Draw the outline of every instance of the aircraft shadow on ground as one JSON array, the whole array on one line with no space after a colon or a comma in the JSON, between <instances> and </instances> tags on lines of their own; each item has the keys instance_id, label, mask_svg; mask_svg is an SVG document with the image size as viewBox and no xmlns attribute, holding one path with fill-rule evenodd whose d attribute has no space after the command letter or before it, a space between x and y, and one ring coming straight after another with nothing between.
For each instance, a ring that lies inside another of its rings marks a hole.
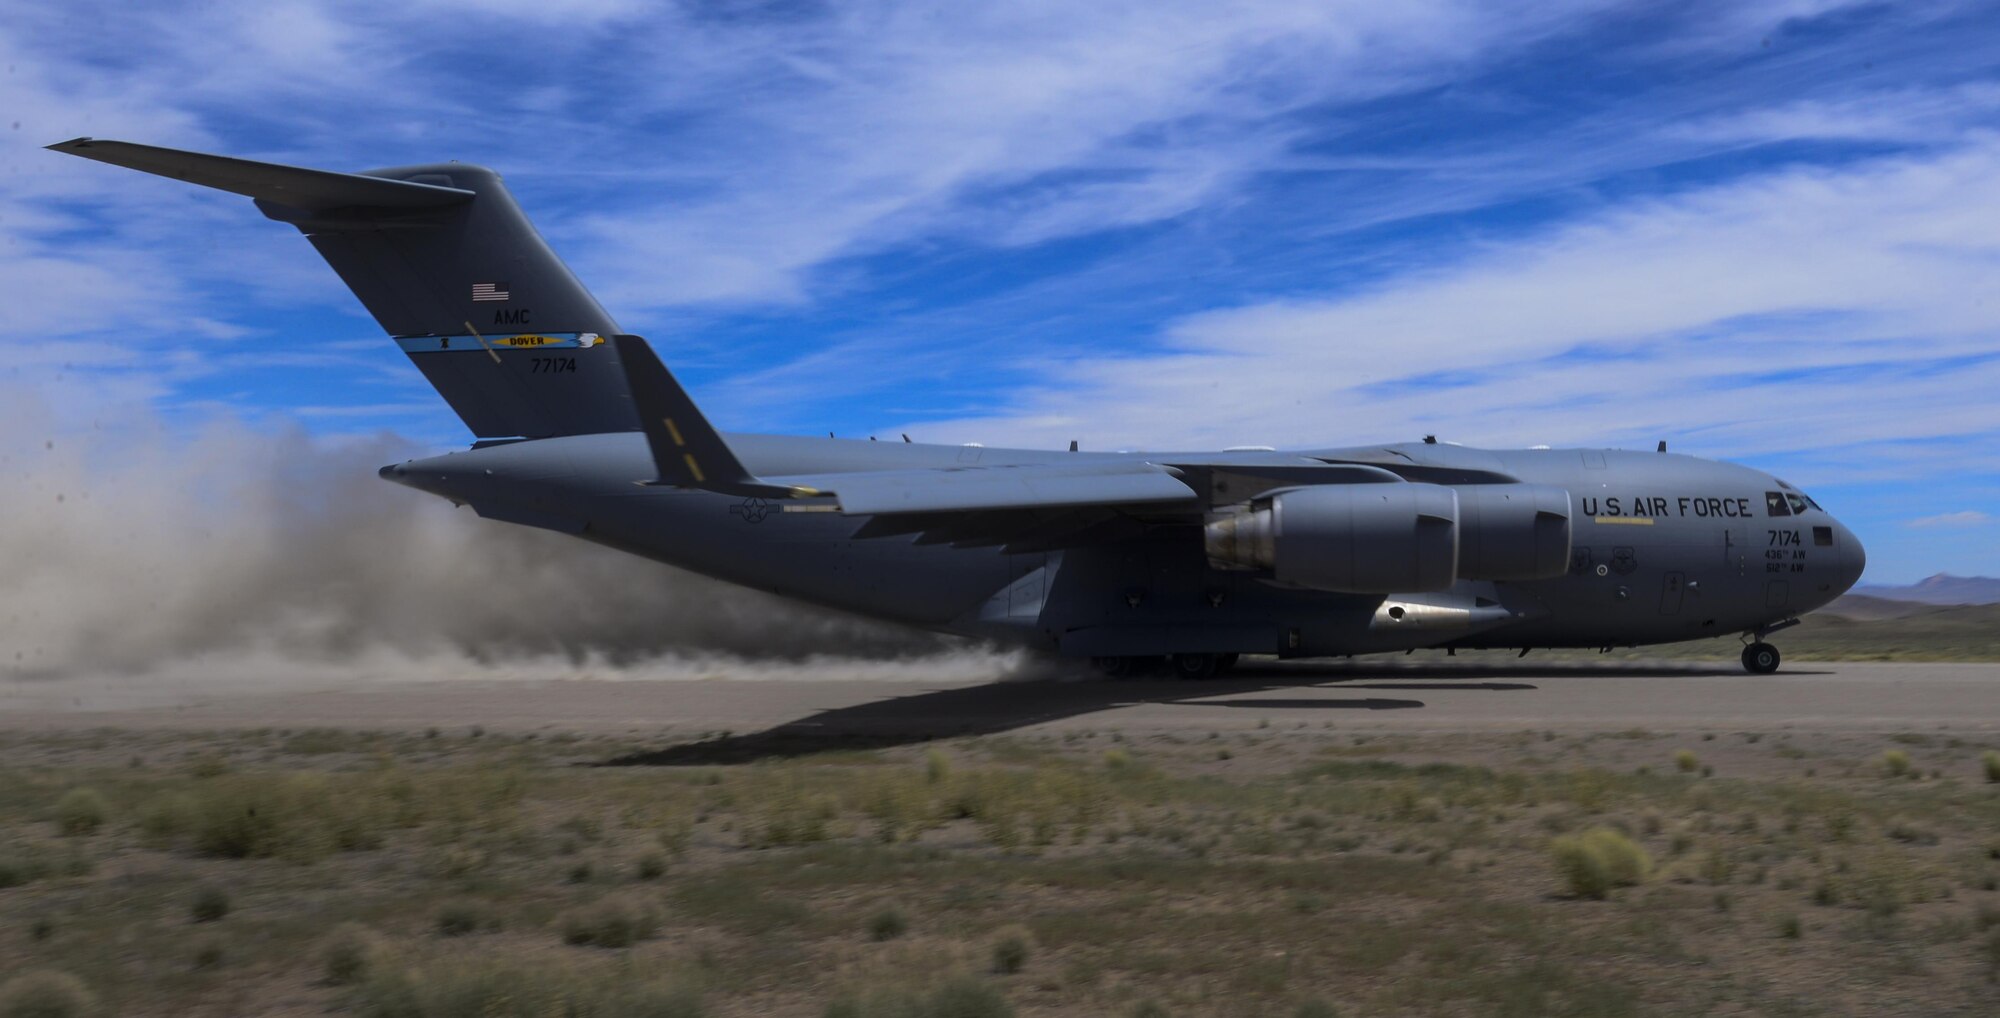
<instances>
[{"instance_id":1,"label":"aircraft shadow on ground","mask_svg":"<svg viewBox=\"0 0 2000 1018\"><path fill-rule=\"evenodd\" d=\"M1250 699L1212 700L1203 701L1200 705L1235 708L1289 709L1307 709L1388 710L1421 708L1425 706L1424 701L1383 698L1347 699L1252 698Z\"/></svg>"},{"instance_id":2,"label":"aircraft shadow on ground","mask_svg":"<svg viewBox=\"0 0 2000 1018\"><path fill-rule=\"evenodd\" d=\"M1242 676L1193 683L1169 679L1005 682L932 690L823 711L758 732L729 735L629 754L601 762L602 766L694 766L735 764L839 750L881 749L961 736L993 734L1126 706L1200 702L1210 706L1366 710L1416 709L1426 706L1422 700L1381 698L1216 699L1307 687L1384 690L1413 689L1496 692L1537 689L1526 683L1485 682L1376 683L1357 687L1326 680L1334 676L1295 668L1259 669ZM1437 677L1436 671L1345 669L1338 676L1357 678Z\"/></svg>"},{"instance_id":3,"label":"aircraft shadow on ground","mask_svg":"<svg viewBox=\"0 0 2000 1018\"><path fill-rule=\"evenodd\" d=\"M1452 680L1435 688L1472 688L1459 680L1480 679L1520 680L1524 677L1601 677L1605 678L1745 676L1740 667L1710 662L1692 662L1682 665L1651 663L1557 661L1553 662L1514 661L1487 663L1430 660L1406 665L1399 659L1360 661L1267 661L1247 662L1232 673L1233 677L1262 679L1291 678L1294 684L1343 683L1366 680ZM1787 674L1804 674L1787 668Z\"/></svg>"}]
</instances>

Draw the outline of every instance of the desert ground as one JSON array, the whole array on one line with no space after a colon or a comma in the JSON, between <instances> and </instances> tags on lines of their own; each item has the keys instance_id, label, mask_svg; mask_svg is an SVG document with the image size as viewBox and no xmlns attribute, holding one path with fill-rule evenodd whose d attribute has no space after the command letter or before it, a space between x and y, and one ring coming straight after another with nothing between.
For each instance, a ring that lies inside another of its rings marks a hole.
<instances>
[{"instance_id":1,"label":"desert ground","mask_svg":"<svg viewBox=\"0 0 2000 1018\"><path fill-rule=\"evenodd\" d=\"M1257 665L1218 682L1026 680L448 682L223 694L15 682L0 708L0 1015L1364 1015L1991 1014L2000 994L2000 665L1798 663L1769 678L1717 663L1486 659Z\"/></svg>"}]
</instances>

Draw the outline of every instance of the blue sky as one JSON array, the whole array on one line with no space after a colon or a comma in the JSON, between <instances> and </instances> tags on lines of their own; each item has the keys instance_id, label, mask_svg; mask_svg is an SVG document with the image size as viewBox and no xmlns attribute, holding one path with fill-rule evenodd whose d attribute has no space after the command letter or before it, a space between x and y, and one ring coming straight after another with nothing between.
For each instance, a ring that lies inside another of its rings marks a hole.
<instances>
[{"instance_id":1,"label":"blue sky","mask_svg":"<svg viewBox=\"0 0 2000 1018\"><path fill-rule=\"evenodd\" d=\"M431 447L459 445L468 436L305 243L241 200L40 151L41 145L86 134L347 170L453 158L498 167L540 228L628 330L650 336L723 427L1093 448L1335 445L1436 435L1469 444L1653 446L1744 462L1786 475L1855 527L1871 549L1870 581L1905 582L1938 571L2000 575L2000 16L1983 4L1456 2L974 4L529 2L37 4L0 2L0 341L8 352L0 396L47 408L49 433L134 423L194 433L220 415L303 426L331 443L388 429Z\"/></svg>"}]
</instances>

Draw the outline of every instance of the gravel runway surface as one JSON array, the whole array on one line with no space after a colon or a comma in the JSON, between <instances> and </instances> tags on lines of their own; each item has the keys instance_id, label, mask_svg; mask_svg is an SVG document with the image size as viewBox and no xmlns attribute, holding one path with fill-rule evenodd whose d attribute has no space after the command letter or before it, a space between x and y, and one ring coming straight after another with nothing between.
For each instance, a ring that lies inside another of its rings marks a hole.
<instances>
[{"instance_id":1,"label":"gravel runway surface","mask_svg":"<svg viewBox=\"0 0 2000 1018\"><path fill-rule=\"evenodd\" d=\"M961 734L1085 729L1142 734L1268 726L1423 731L1549 729L1570 731L1730 727L1839 731L2000 730L2000 664L1797 662L1775 676L1749 676L1733 666L1678 663L1581 665L1525 661L1495 665L1361 661L1326 664L1248 662L1235 676L1206 682L1078 679L974 682L952 679L757 679L489 681L472 674L457 680L257 692L148 691L133 680L14 681L0 686L0 729L215 729L331 727L405 730L478 725L490 730L658 733L692 737L719 733L832 747L848 740L887 745Z\"/></svg>"}]
</instances>

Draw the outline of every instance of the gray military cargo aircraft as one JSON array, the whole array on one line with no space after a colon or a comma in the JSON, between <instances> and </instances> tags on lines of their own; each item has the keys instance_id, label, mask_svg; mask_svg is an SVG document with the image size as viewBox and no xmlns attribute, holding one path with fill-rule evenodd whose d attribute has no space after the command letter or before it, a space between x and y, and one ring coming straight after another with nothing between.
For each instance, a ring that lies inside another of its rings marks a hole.
<instances>
[{"instance_id":1,"label":"gray military cargo aircraft","mask_svg":"<svg viewBox=\"0 0 2000 1018\"><path fill-rule=\"evenodd\" d=\"M1189 679L1215 675L1244 654L1315 657L1433 648L1612 648L1740 634L1748 671L1775 672L1780 653L1764 639L1848 590L1864 569L1861 542L1806 494L1756 469L1666 453L1587 449L1480 450L1437 441L1296 451L1128 452L1044 451L717 432L643 338L625 334L538 235L493 170L451 162L344 174L84 137L51 149L252 197L263 215L299 228L478 439L468 450L383 467L381 477L470 506L484 518L558 531L743 585L912 626L1007 642L1094 663L1114 676L1160 664Z\"/></svg>"}]
</instances>

